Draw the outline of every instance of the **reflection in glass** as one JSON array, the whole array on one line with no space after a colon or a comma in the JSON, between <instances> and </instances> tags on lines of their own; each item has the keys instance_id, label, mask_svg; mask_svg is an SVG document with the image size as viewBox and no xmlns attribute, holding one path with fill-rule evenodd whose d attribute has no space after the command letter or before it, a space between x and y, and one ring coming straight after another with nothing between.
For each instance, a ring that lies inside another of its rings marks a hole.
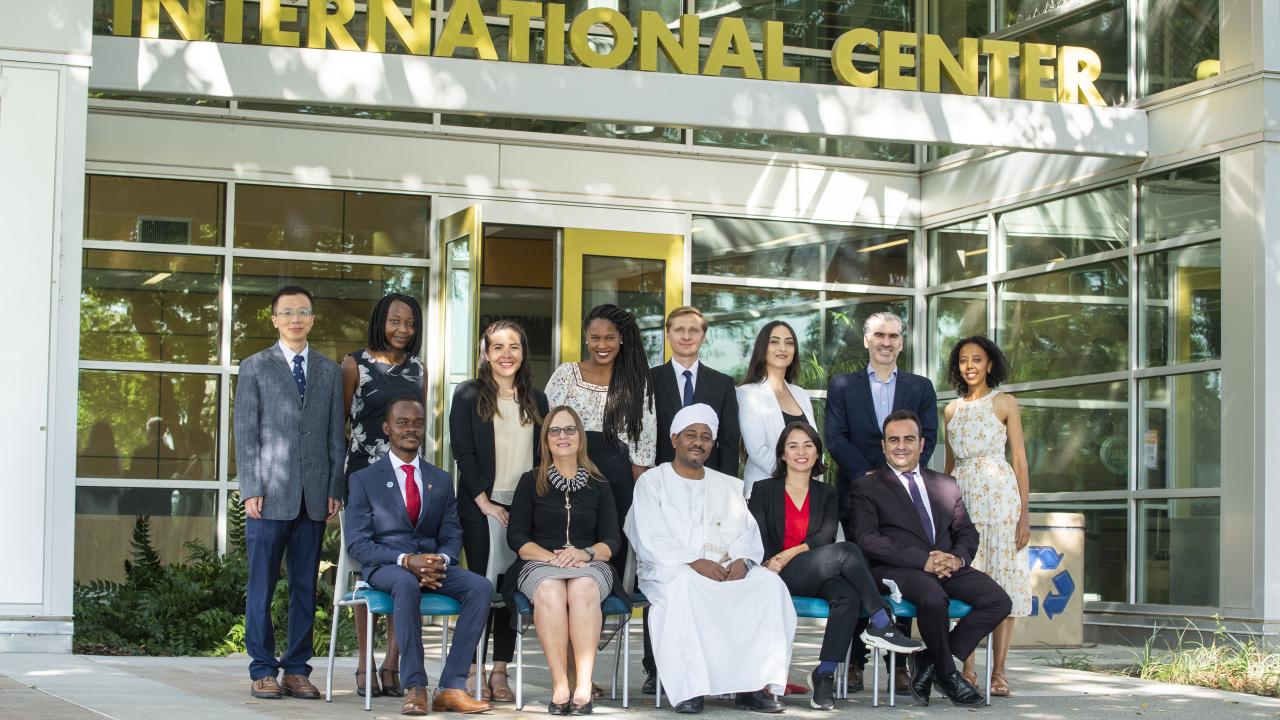
<instances>
[{"instance_id":1,"label":"reflection in glass","mask_svg":"<svg viewBox=\"0 0 1280 720\"><path fill-rule=\"evenodd\" d=\"M86 201L85 238L89 240L136 242L182 245L217 246L223 244L222 224L225 184L217 183L89 175L86 184Z\"/></svg>"},{"instance_id":2,"label":"reflection in glass","mask_svg":"<svg viewBox=\"0 0 1280 720\"><path fill-rule=\"evenodd\" d=\"M966 0L959 2L952 0L930 0L928 11L930 33L942 36L952 47L959 38L981 38L990 32L990 0Z\"/></svg>"},{"instance_id":3,"label":"reflection in glass","mask_svg":"<svg viewBox=\"0 0 1280 720\"><path fill-rule=\"evenodd\" d=\"M1127 537L1128 517L1125 500L1115 501L1080 501L1030 502L1030 512L1081 513L1084 518L1084 574L1083 583L1084 601L1128 602L1128 546Z\"/></svg>"},{"instance_id":4,"label":"reflection in glass","mask_svg":"<svg viewBox=\"0 0 1280 720\"><path fill-rule=\"evenodd\" d=\"M975 335L987 335L987 299L985 287L963 290L929 297L928 341L930 346L929 359L929 375L938 391L953 390L946 383L946 367L953 345L961 339Z\"/></svg>"},{"instance_id":5,"label":"reflection in glass","mask_svg":"<svg viewBox=\"0 0 1280 720\"><path fill-rule=\"evenodd\" d=\"M997 341L1010 359L1013 382L1025 382L1123 370L1127 369L1128 325L1129 314L1127 264L1125 260L1115 260L1001 283L997 287L1000 321Z\"/></svg>"},{"instance_id":6,"label":"reflection in glass","mask_svg":"<svg viewBox=\"0 0 1280 720\"><path fill-rule=\"evenodd\" d=\"M870 28L880 31L885 30L914 31L914 0L869 0L845 3L829 3L816 0L773 0L757 3L741 3L728 0L694 0L694 12L702 18L701 29L703 37L712 37L720 17L739 17L745 20L753 43L763 41L763 22L776 20L785 23L784 45L823 50L829 50L839 35L851 28Z\"/></svg>"},{"instance_id":7,"label":"reflection in glass","mask_svg":"<svg viewBox=\"0 0 1280 720\"><path fill-rule=\"evenodd\" d=\"M1143 360L1146 367L1211 360L1221 357L1222 290L1221 285L1221 243L1215 243L1141 256L1139 264L1142 281Z\"/></svg>"},{"instance_id":8,"label":"reflection in glass","mask_svg":"<svg viewBox=\"0 0 1280 720\"><path fill-rule=\"evenodd\" d=\"M1048 390L1017 392L1024 433L1030 480L1030 491L1034 493L1117 490L1127 488L1128 466L1128 400L1127 383L1117 382Z\"/></svg>"},{"instance_id":9,"label":"reflection in glass","mask_svg":"<svg viewBox=\"0 0 1280 720\"><path fill-rule=\"evenodd\" d=\"M600 304L612 303L634 314L640 329L651 367L663 362L663 323L665 315L665 261L655 259L584 255L582 259L582 306L586 312ZM588 328L584 326L582 356L586 357L585 333Z\"/></svg>"},{"instance_id":10,"label":"reflection in glass","mask_svg":"<svg viewBox=\"0 0 1280 720\"><path fill-rule=\"evenodd\" d=\"M1148 177L1139 181L1139 218L1143 242L1152 242L1193 233L1215 230L1221 228L1221 183L1220 162L1216 161L1181 168L1165 174Z\"/></svg>"},{"instance_id":11,"label":"reflection in glass","mask_svg":"<svg viewBox=\"0 0 1280 720\"><path fill-rule=\"evenodd\" d=\"M694 217L692 273L740 277L751 277L907 287L911 285L911 232L841 226L715 217Z\"/></svg>"},{"instance_id":12,"label":"reflection in glass","mask_svg":"<svg viewBox=\"0 0 1280 720\"><path fill-rule=\"evenodd\" d=\"M1066 45L1087 47L1098 53L1103 74L1093 83L1108 106L1122 105L1129 99L1128 82L1128 21L1125 0L1108 0L1088 5L1082 12L1068 14L1062 18L1006 38L1021 43L1043 43L1061 46ZM1017 0L1018 8L1007 7L1003 17L1003 26L1015 24L1062 6L1062 0ZM1010 81L1016 95L1018 80L1016 72L1010 72Z\"/></svg>"},{"instance_id":13,"label":"reflection in glass","mask_svg":"<svg viewBox=\"0 0 1280 720\"><path fill-rule=\"evenodd\" d=\"M96 250L86 250L83 254L80 315L80 358L91 360L178 362L192 364L212 364L218 361L219 327L219 298L222 260L220 256L182 255Z\"/></svg>"},{"instance_id":14,"label":"reflection in glass","mask_svg":"<svg viewBox=\"0 0 1280 720\"><path fill-rule=\"evenodd\" d=\"M1198 0L1194 2L1179 0L1148 0L1146 11L1146 88L1144 94L1152 94L1219 74L1220 40L1220 0Z\"/></svg>"},{"instance_id":15,"label":"reflection in glass","mask_svg":"<svg viewBox=\"0 0 1280 720\"><path fill-rule=\"evenodd\" d=\"M80 584L95 580L121 581L125 579L124 562L131 557L131 541L137 515L149 516L152 541L162 563L167 564L186 559L185 542L199 541L211 548L215 546L217 491L189 489L78 487L76 493L74 580Z\"/></svg>"},{"instance_id":16,"label":"reflection in glass","mask_svg":"<svg viewBox=\"0 0 1280 720\"><path fill-rule=\"evenodd\" d=\"M422 196L267 186L238 185L235 212L235 246L243 248L419 258L427 257L429 198Z\"/></svg>"},{"instance_id":17,"label":"reflection in glass","mask_svg":"<svg viewBox=\"0 0 1280 720\"><path fill-rule=\"evenodd\" d=\"M1144 487L1157 489L1174 488L1208 488L1220 486L1221 455L1221 371L1203 372L1139 380L1140 405L1141 477Z\"/></svg>"},{"instance_id":18,"label":"reflection in glass","mask_svg":"<svg viewBox=\"0 0 1280 720\"><path fill-rule=\"evenodd\" d=\"M1129 193L1127 184L1121 184L1005 213L1000 219L1005 242L1006 269L1012 270L1122 248L1129 244Z\"/></svg>"},{"instance_id":19,"label":"reflection in glass","mask_svg":"<svg viewBox=\"0 0 1280 720\"><path fill-rule=\"evenodd\" d=\"M937 284L978 277L988 272L988 223L985 217L928 231L929 265L929 284Z\"/></svg>"},{"instance_id":20,"label":"reflection in glass","mask_svg":"<svg viewBox=\"0 0 1280 720\"><path fill-rule=\"evenodd\" d=\"M1220 552L1220 499L1215 497L1148 500L1138 502L1139 532L1137 602L1144 603L1197 606L1217 606L1219 602Z\"/></svg>"},{"instance_id":21,"label":"reflection in glass","mask_svg":"<svg viewBox=\"0 0 1280 720\"><path fill-rule=\"evenodd\" d=\"M77 477L123 477L149 479L216 480L218 389L217 375L149 372L81 370L78 390Z\"/></svg>"},{"instance_id":22,"label":"reflection in glass","mask_svg":"<svg viewBox=\"0 0 1280 720\"><path fill-rule=\"evenodd\" d=\"M316 317L309 341L312 347L335 361L367 344L368 323L373 306L382 295L391 291L413 295L426 308L426 269L418 267L240 258L233 261L232 306L232 360L236 362L277 342L279 336L270 321L270 299L281 286L289 284L301 285L313 292Z\"/></svg>"}]
</instances>

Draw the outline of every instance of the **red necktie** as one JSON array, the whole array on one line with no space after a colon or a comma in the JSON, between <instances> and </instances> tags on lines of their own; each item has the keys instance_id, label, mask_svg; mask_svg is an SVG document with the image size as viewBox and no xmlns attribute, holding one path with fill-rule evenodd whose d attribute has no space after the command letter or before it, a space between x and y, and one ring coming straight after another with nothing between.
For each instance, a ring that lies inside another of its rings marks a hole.
<instances>
[{"instance_id":1,"label":"red necktie","mask_svg":"<svg viewBox=\"0 0 1280 720\"><path fill-rule=\"evenodd\" d=\"M418 487L414 478L414 466L410 464L406 464L401 467L405 473L405 485L406 507L410 523L415 526L419 517L421 508L421 498Z\"/></svg>"}]
</instances>

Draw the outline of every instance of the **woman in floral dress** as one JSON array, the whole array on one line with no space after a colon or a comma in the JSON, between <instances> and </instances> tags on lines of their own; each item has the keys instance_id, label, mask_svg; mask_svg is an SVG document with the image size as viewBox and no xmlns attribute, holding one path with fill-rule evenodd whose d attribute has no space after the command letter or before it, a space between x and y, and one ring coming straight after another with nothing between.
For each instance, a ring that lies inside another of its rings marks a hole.
<instances>
[{"instance_id":1,"label":"woman in floral dress","mask_svg":"<svg viewBox=\"0 0 1280 720\"><path fill-rule=\"evenodd\" d=\"M1012 599L1012 613L994 632L991 695L1009 696L1006 663L1016 618L1031 615L1031 582L1026 550L1030 537L1028 509L1028 471L1017 399L994 389L1009 376L1009 367L1001 350L987 337L975 336L958 341L951 352L946 376L961 396L947 404L944 415L947 454L945 470L957 479L971 519L977 527L980 541L972 566L991 576ZM964 661L964 676L976 686L973 656Z\"/></svg>"}]
</instances>

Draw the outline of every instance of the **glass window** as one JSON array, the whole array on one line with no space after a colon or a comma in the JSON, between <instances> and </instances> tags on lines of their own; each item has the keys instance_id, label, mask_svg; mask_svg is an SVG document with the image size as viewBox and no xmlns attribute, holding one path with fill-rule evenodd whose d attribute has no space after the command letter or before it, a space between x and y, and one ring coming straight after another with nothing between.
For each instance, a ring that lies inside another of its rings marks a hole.
<instances>
[{"instance_id":1,"label":"glass window","mask_svg":"<svg viewBox=\"0 0 1280 720\"><path fill-rule=\"evenodd\" d=\"M951 390L946 381L947 362L954 344L963 338L987 334L987 296L985 286L973 289L964 290L932 296L929 300L928 340L930 344L929 363L929 376L939 391Z\"/></svg>"},{"instance_id":2,"label":"glass window","mask_svg":"<svg viewBox=\"0 0 1280 720\"><path fill-rule=\"evenodd\" d=\"M1215 243L1140 256L1139 265L1142 280L1143 362L1146 367L1211 360L1221 357L1222 333L1221 246Z\"/></svg>"},{"instance_id":3,"label":"glass window","mask_svg":"<svg viewBox=\"0 0 1280 720\"><path fill-rule=\"evenodd\" d=\"M1152 242L1188 234L1216 230L1221 227L1221 186L1220 163L1216 161L1177 169L1169 173L1147 177L1139 180L1139 215L1143 242Z\"/></svg>"},{"instance_id":4,"label":"glass window","mask_svg":"<svg viewBox=\"0 0 1280 720\"><path fill-rule=\"evenodd\" d=\"M694 217L692 233L693 248L692 271L697 274L907 287L911 286L911 231L728 218Z\"/></svg>"},{"instance_id":5,"label":"glass window","mask_svg":"<svg viewBox=\"0 0 1280 720\"><path fill-rule=\"evenodd\" d=\"M1220 49L1219 0L1199 0L1195 3L1181 0L1150 0L1147 4L1146 80L1147 84L1144 94L1151 94L1220 74Z\"/></svg>"},{"instance_id":6,"label":"glass window","mask_svg":"<svg viewBox=\"0 0 1280 720\"><path fill-rule=\"evenodd\" d=\"M1220 553L1220 501L1217 497L1147 500L1138 502L1139 529L1138 533L1137 602L1144 603L1196 606L1217 606L1219 601Z\"/></svg>"},{"instance_id":7,"label":"glass window","mask_svg":"<svg viewBox=\"0 0 1280 720\"><path fill-rule=\"evenodd\" d=\"M139 515L149 517L151 541L163 565L186 559L185 542L198 541L211 548L215 546L217 490L142 488L78 487L76 491L74 573L76 582L85 583L95 580L120 581L125 580L124 563L131 558L134 527Z\"/></svg>"},{"instance_id":8,"label":"glass window","mask_svg":"<svg viewBox=\"0 0 1280 720\"><path fill-rule=\"evenodd\" d=\"M1030 502L1030 512L1081 513L1085 521L1083 597L1084 601L1128 602L1128 515L1125 500L1096 502L1080 501Z\"/></svg>"},{"instance_id":9,"label":"glass window","mask_svg":"<svg viewBox=\"0 0 1280 720\"><path fill-rule=\"evenodd\" d=\"M1140 403L1141 479L1145 488L1211 488L1220 486L1221 453L1221 371L1144 379L1139 382Z\"/></svg>"},{"instance_id":10,"label":"glass window","mask_svg":"<svg viewBox=\"0 0 1280 720\"><path fill-rule=\"evenodd\" d=\"M665 261L652 259L585 255L582 259L582 308L592 308L605 303L611 303L626 309L635 315L651 367L663 362L665 305ZM588 357L584 329L584 337L581 347L581 357Z\"/></svg>"},{"instance_id":11,"label":"glass window","mask_svg":"<svg viewBox=\"0 0 1280 720\"><path fill-rule=\"evenodd\" d=\"M897 313L910 325L910 299L903 297L706 285L693 285L692 304L704 311L710 326L701 357L708 365L728 374L740 383L745 375L756 335L763 326L773 320L784 320L792 326L797 335L801 362L796 384L809 389L825 389L831 376L860 369L867 364L867 355L862 343L862 325L866 317L876 312L887 311ZM899 358L899 367L911 368L911 349L908 344Z\"/></svg>"},{"instance_id":12,"label":"glass window","mask_svg":"<svg viewBox=\"0 0 1280 720\"><path fill-rule=\"evenodd\" d=\"M990 0L929 0L929 24L931 33L939 35L952 45L959 37L980 38L990 33Z\"/></svg>"},{"instance_id":13,"label":"glass window","mask_svg":"<svg viewBox=\"0 0 1280 720\"><path fill-rule=\"evenodd\" d=\"M429 199L423 196L264 186L240 185L237 189L235 217L235 243L237 247L267 250L278 250L420 258L427 258Z\"/></svg>"},{"instance_id":14,"label":"glass window","mask_svg":"<svg viewBox=\"0 0 1280 720\"><path fill-rule=\"evenodd\" d=\"M218 380L217 375L131 371L82 370L79 375L77 476L89 478L121 477L148 479L217 480Z\"/></svg>"},{"instance_id":15,"label":"glass window","mask_svg":"<svg viewBox=\"0 0 1280 720\"><path fill-rule=\"evenodd\" d=\"M1005 244L1006 269L1010 270L1057 262L1067 259L1125 247L1129 244L1129 193L1127 184L1121 184L1005 213L1000 218Z\"/></svg>"},{"instance_id":16,"label":"glass window","mask_svg":"<svg viewBox=\"0 0 1280 720\"><path fill-rule=\"evenodd\" d=\"M914 0L867 0L862 2L830 3L813 0L770 0L759 3L740 3L733 0L694 0L694 12L702 18L700 29L703 37L713 37L719 19L723 17L740 17L746 21L752 41L759 42L763 40L763 22L776 20L783 22L785 28L784 45L824 50L829 50L839 36L851 28L871 28L878 31L891 30L910 32L914 30Z\"/></svg>"},{"instance_id":17,"label":"glass window","mask_svg":"<svg viewBox=\"0 0 1280 720\"><path fill-rule=\"evenodd\" d=\"M1111 106L1123 104L1129 99L1128 84L1128 24L1125 0L1111 0L1090 6L1078 13L1072 13L1021 33L1014 30L1014 35L1008 39L1023 43L1045 43L1059 46L1067 45L1088 47L1097 53L1101 61L1102 75L1093 83L1106 103ZM1027 0L1007 4L1003 19L1006 26L1022 22L1062 6L1061 0ZM1017 72L1011 72L1010 81L1016 97ZM1016 61L1010 64L1016 67Z\"/></svg>"},{"instance_id":18,"label":"glass window","mask_svg":"<svg viewBox=\"0 0 1280 720\"><path fill-rule=\"evenodd\" d=\"M1128 320L1129 316L1127 262L1122 259L1005 282L997 286L1000 318L998 340L1011 362L1012 382L1025 382L1124 370L1128 368Z\"/></svg>"},{"instance_id":19,"label":"glass window","mask_svg":"<svg viewBox=\"0 0 1280 720\"><path fill-rule=\"evenodd\" d=\"M978 277L988 272L988 223L984 217L928 231L929 263L929 284L937 284Z\"/></svg>"},{"instance_id":20,"label":"glass window","mask_svg":"<svg viewBox=\"0 0 1280 720\"><path fill-rule=\"evenodd\" d=\"M80 317L80 357L89 360L172 362L194 364L212 364L218 362L219 340L219 296L222 278L220 256L180 255L120 251L86 250L83 254Z\"/></svg>"},{"instance_id":21,"label":"glass window","mask_svg":"<svg viewBox=\"0 0 1280 720\"><path fill-rule=\"evenodd\" d=\"M1034 493L1117 490L1127 488L1128 466L1128 392L1126 381L1046 390L1017 392L1024 433L1024 443L1028 459L1030 490Z\"/></svg>"},{"instance_id":22,"label":"glass window","mask_svg":"<svg viewBox=\"0 0 1280 720\"><path fill-rule=\"evenodd\" d=\"M218 246L223 242L222 225L225 185L216 183L89 175L87 179L86 200L85 239L92 240L153 243L179 245Z\"/></svg>"},{"instance_id":23,"label":"glass window","mask_svg":"<svg viewBox=\"0 0 1280 720\"><path fill-rule=\"evenodd\" d=\"M335 361L367 344L369 319L374 305L386 292L399 292L414 296L426 308L426 269L420 267L240 258L233 262L232 305L232 359L236 362L277 342L278 335L270 321L272 297L281 286L290 284L303 286L313 293L316 317L309 341L312 347Z\"/></svg>"}]
</instances>

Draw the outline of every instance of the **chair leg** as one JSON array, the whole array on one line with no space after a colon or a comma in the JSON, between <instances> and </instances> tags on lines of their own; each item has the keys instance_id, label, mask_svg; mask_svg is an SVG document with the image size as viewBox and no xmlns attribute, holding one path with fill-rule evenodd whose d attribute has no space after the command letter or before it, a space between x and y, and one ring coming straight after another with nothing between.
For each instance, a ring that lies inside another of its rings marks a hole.
<instances>
[{"instance_id":1,"label":"chair leg","mask_svg":"<svg viewBox=\"0 0 1280 720\"><path fill-rule=\"evenodd\" d=\"M478 665L477 674L477 678L475 698L478 702L483 700L483 689L481 679L484 673L484 667L483 654L486 647L487 633L482 633L477 645L476 652L476 660Z\"/></svg>"},{"instance_id":2,"label":"chair leg","mask_svg":"<svg viewBox=\"0 0 1280 720\"><path fill-rule=\"evenodd\" d=\"M337 597L335 597L335 602L332 611L332 618L326 674L325 702L332 702L333 669L336 651L336 637L338 630L341 608L337 603Z\"/></svg>"},{"instance_id":3,"label":"chair leg","mask_svg":"<svg viewBox=\"0 0 1280 720\"><path fill-rule=\"evenodd\" d=\"M896 707L896 653L892 651L888 651L889 665L889 676L888 680L889 690L889 707Z\"/></svg>"},{"instance_id":4,"label":"chair leg","mask_svg":"<svg viewBox=\"0 0 1280 720\"><path fill-rule=\"evenodd\" d=\"M655 708L661 708L661 703L662 687L660 675L655 673L656 677L655 678Z\"/></svg>"},{"instance_id":5,"label":"chair leg","mask_svg":"<svg viewBox=\"0 0 1280 720\"><path fill-rule=\"evenodd\" d=\"M622 630L623 634L622 641L623 668L622 685L622 707L626 710L629 706L629 654L630 650L629 627L631 620L631 616L629 613L625 617Z\"/></svg>"},{"instance_id":6,"label":"chair leg","mask_svg":"<svg viewBox=\"0 0 1280 720\"><path fill-rule=\"evenodd\" d=\"M369 608L368 604L365 605L366 619L366 655L365 659L366 669L366 673L365 712L371 711L372 684L374 661L374 617Z\"/></svg>"},{"instance_id":7,"label":"chair leg","mask_svg":"<svg viewBox=\"0 0 1280 720\"><path fill-rule=\"evenodd\" d=\"M986 655L985 659L986 663L985 672L986 677L985 698L985 705L991 706L991 686L993 667L993 635L989 635L987 639Z\"/></svg>"},{"instance_id":8,"label":"chair leg","mask_svg":"<svg viewBox=\"0 0 1280 720\"><path fill-rule=\"evenodd\" d=\"M441 649L440 653L441 659L441 668L443 669L447 656L447 651L449 643L450 628L449 627L449 617L445 615L442 619L442 630Z\"/></svg>"},{"instance_id":9,"label":"chair leg","mask_svg":"<svg viewBox=\"0 0 1280 720\"><path fill-rule=\"evenodd\" d=\"M617 700L618 673L617 672L621 650L622 640L618 639L615 645L614 660L614 671L611 677L611 700ZM621 630L621 625L619 629Z\"/></svg>"},{"instance_id":10,"label":"chair leg","mask_svg":"<svg viewBox=\"0 0 1280 720\"><path fill-rule=\"evenodd\" d=\"M880 665L881 653L879 647L871 647L871 655L870 659L873 666L873 676L872 680L873 690L872 694L873 698L873 707L879 707L879 689Z\"/></svg>"},{"instance_id":11,"label":"chair leg","mask_svg":"<svg viewBox=\"0 0 1280 720\"><path fill-rule=\"evenodd\" d=\"M515 706L517 710L522 710L524 706L523 699L523 642L524 632L522 631L517 633L516 674L516 695Z\"/></svg>"}]
</instances>

